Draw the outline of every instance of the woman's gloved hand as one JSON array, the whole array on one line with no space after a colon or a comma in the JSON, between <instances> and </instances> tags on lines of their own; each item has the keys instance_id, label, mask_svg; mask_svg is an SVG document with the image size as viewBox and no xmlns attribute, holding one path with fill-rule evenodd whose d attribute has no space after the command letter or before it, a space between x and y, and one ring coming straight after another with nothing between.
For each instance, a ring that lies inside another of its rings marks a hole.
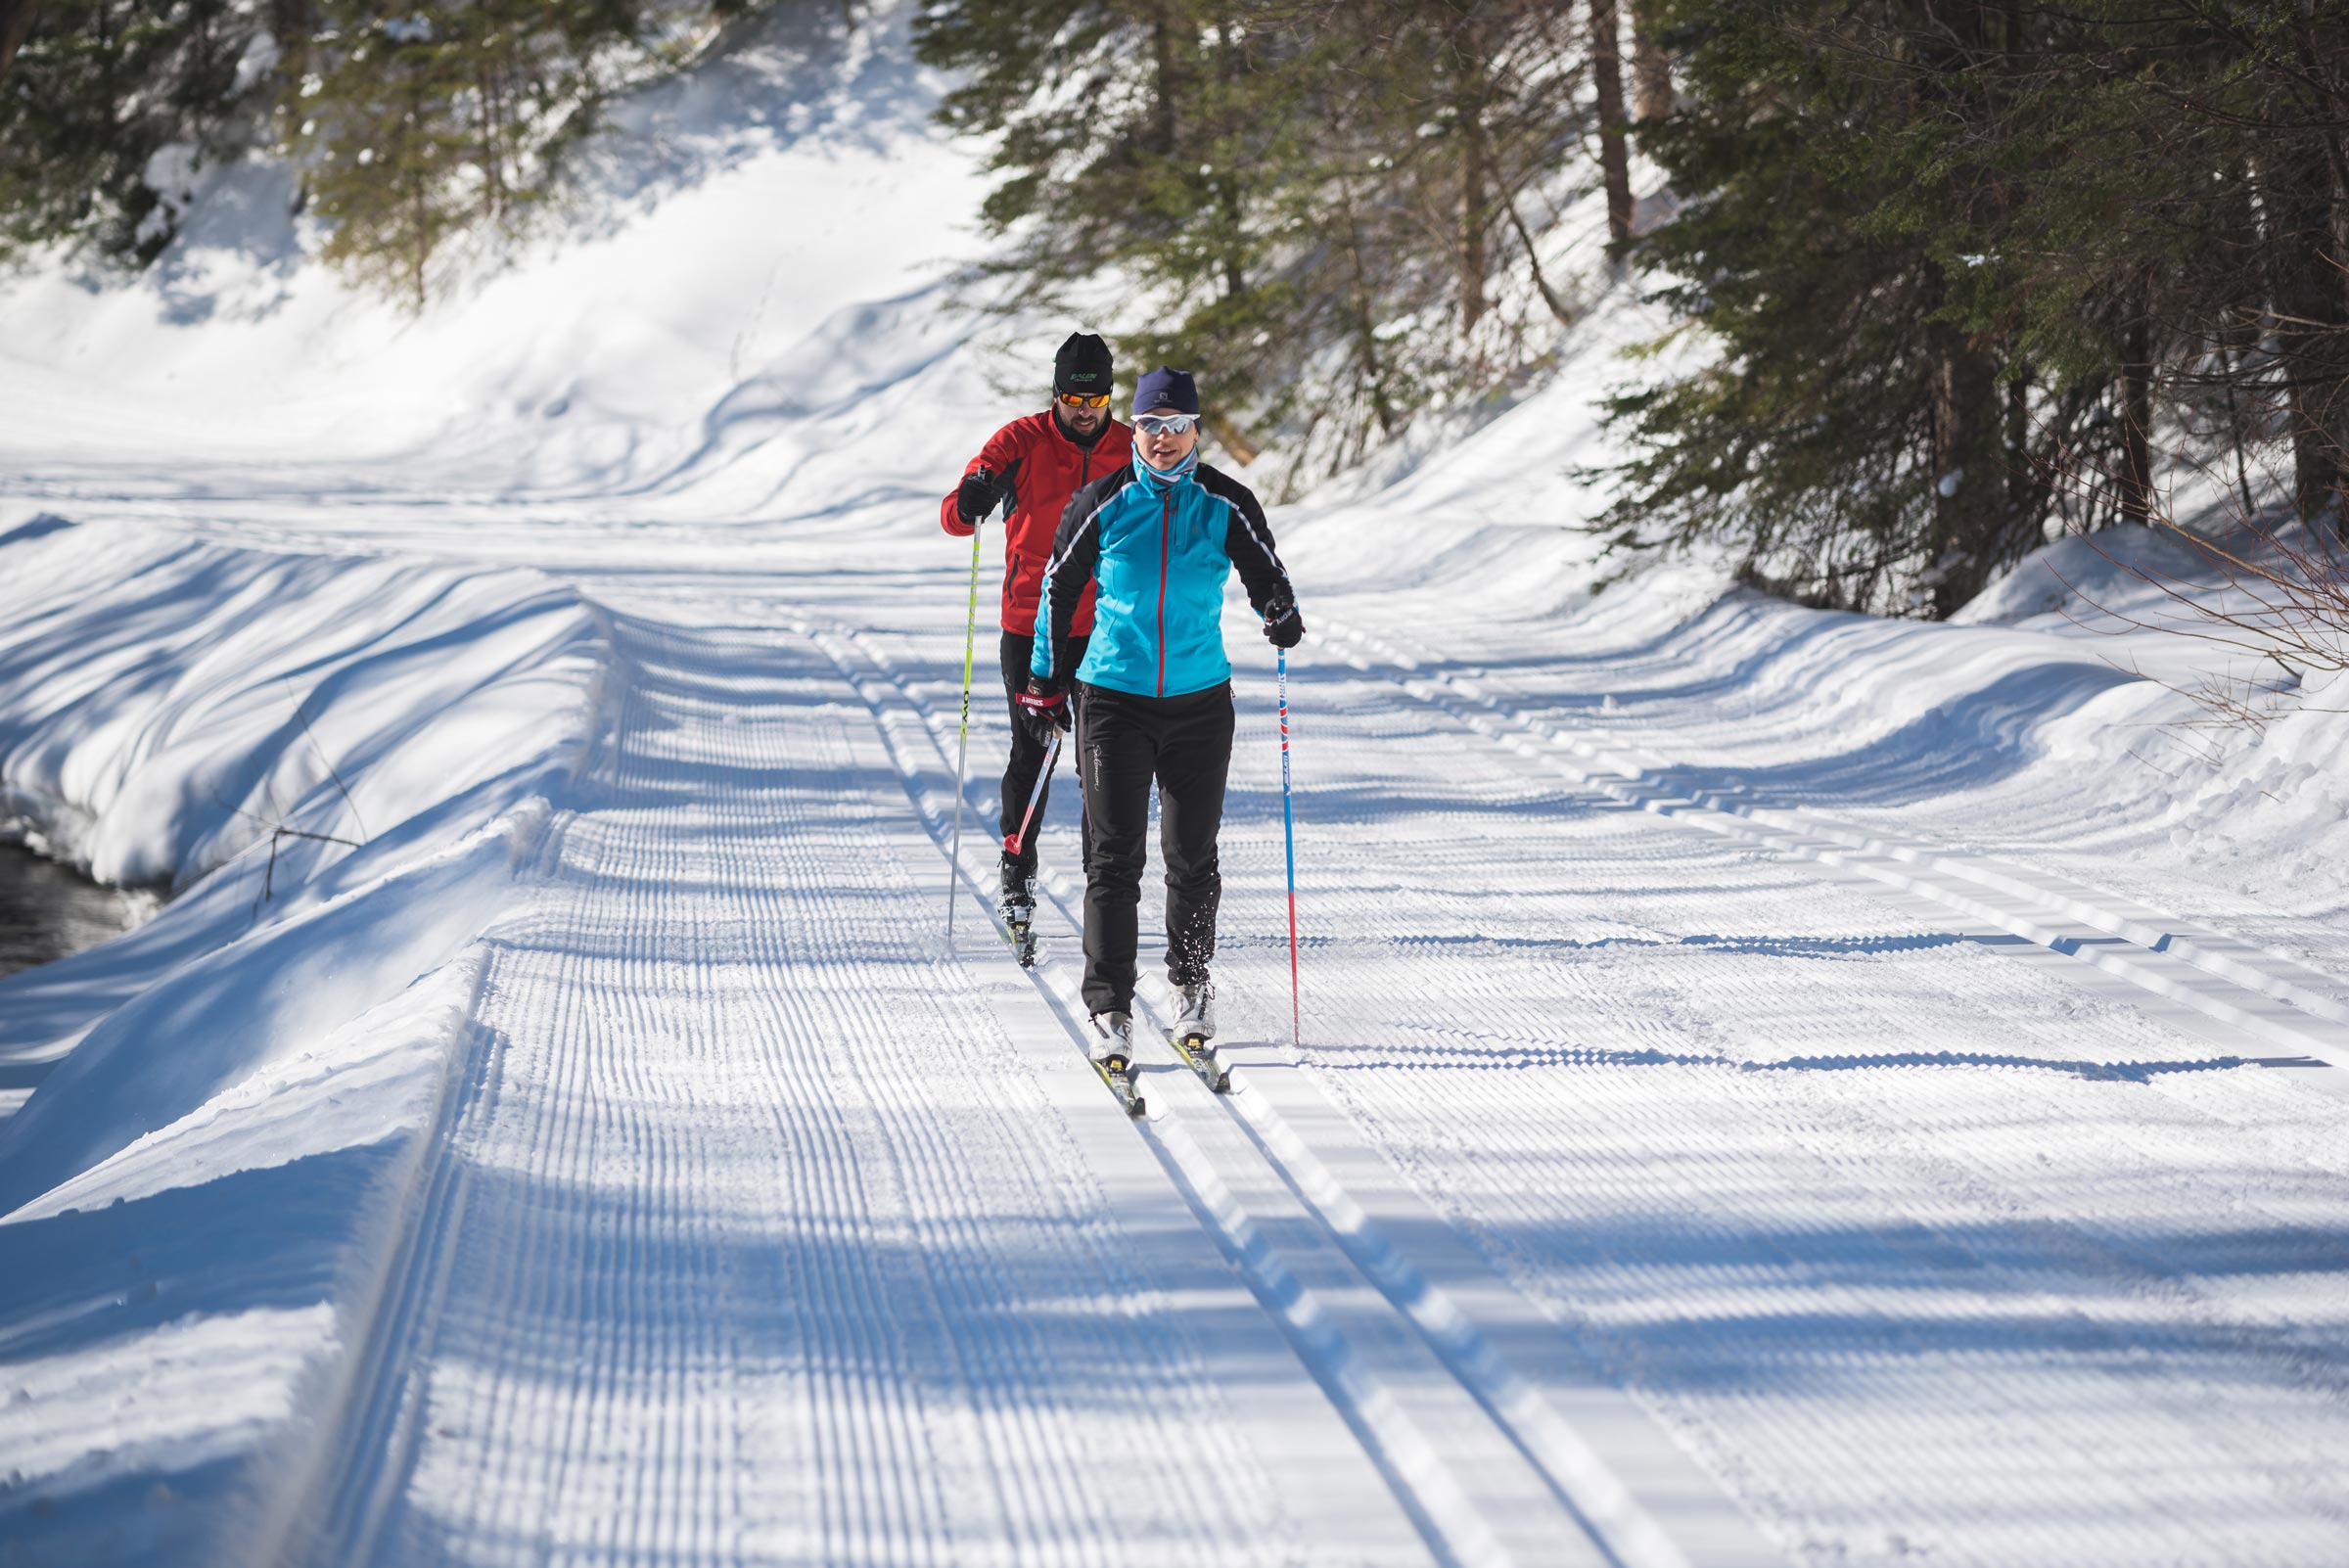
<instances>
[{"instance_id":1,"label":"woman's gloved hand","mask_svg":"<svg viewBox=\"0 0 2349 1568\"><path fill-rule=\"evenodd\" d=\"M1053 732L1070 728L1067 698L1058 681L1032 675L1026 689L1016 695L1014 700L1020 711L1021 719L1039 745L1049 745Z\"/></svg>"}]
</instances>

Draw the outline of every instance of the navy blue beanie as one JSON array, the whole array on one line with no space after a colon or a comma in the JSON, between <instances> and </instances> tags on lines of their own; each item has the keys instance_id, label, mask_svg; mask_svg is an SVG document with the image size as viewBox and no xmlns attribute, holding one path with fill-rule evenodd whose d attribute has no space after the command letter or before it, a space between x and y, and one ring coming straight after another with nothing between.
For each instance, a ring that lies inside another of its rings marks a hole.
<instances>
[{"instance_id":1,"label":"navy blue beanie","mask_svg":"<svg viewBox=\"0 0 2349 1568\"><path fill-rule=\"evenodd\" d=\"M1161 366L1142 375L1137 384L1133 404L1133 415L1175 413L1199 416L1200 405L1193 376L1187 371Z\"/></svg>"}]
</instances>

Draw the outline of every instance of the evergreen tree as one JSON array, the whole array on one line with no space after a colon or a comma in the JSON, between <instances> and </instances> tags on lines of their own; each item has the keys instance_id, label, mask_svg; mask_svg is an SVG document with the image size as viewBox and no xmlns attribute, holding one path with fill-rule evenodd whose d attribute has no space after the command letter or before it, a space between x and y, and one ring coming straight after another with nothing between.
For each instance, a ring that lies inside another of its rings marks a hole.
<instances>
[{"instance_id":1,"label":"evergreen tree","mask_svg":"<svg viewBox=\"0 0 2349 1568\"><path fill-rule=\"evenodd\" d=\"M2274 431L2287 439L2297 511L2314 520L2337 507L2349 438L2349 165L2342 161L2349 43L2334 13L2111 0L2060 12L1882 0L1861 8L1678 0L1665 13L1677 35L1700 38L1685 64L1691 93L1654 142L1688 206L1642 253L1669 275L1665 291L1719 351L1708 369L1614 405L1639 448L1611 520L1627 544L1726 536L1738 542L1755 577L1826 600L1941 616L1962 604L1993 573L2041 541L2051 515L2077 526L2158 516L2157 467L2235 458Z\"/></svg>"},{"instance_id":2,"label":"evergreen tree","mask_svg":"<svg viewBox=\"0 0 2349 1568\"><path fill-rule=\"evenodd\" d=\"M680 59L664 40L759 9L769 0L0 0L0 255L36 244L80 240L136 264L153 258L170 239L177 212L156 186L177 190L196 167L259 149L302 161L305 199L330 223L327 257L359 277L423 300L435 253L458 230L509 224L553 189L567 154L611 93L656 73Z\"/></svg>"},{"instance_id":3,"label":"evergreen tree","mask_svg":"<svg viewBox=\"0 0 2349 1568\"><path fill-rule=\"evenodd\" d=\"M30 245L84 238L106 254L144 261L168 243L173 215L147 179L155 160L167 148L181 148L181 167L235 152L237 65L253 36L254 23L233 0L45 0L0 16L0 29L22 29L22 42L0 75L0 258Z\"/></svg>"},{"instance_id":4,"label":"evergreen tree","mask_svg":"<svg viewBox=\"0 0 2349 1568\"><path fill-rule=\"evenodd\" d=\"M318 161L310 176L313 209L332 224L324 254L359 277L400 289L419 309L426 300L430 258L472 205L476 148L464 97L469 86L466 53L443 9L378 21L365 0L322 0L322 44L334 46L333 60L306 108L318 144Z\"/></svg>"},{"instance_id":5,"label":"evergreen tree","mask_svg":"<svg viewBox=\"0 0 2349 1568\"><path fill-rule=\"evenodd\" d=\"M1187 0L1139 7L1098 0L929 0L916 27L923 59L966 74L942 111L954 128L997 136L986 221L1011 243L1001 267L1029 284L1028 302L1114 291L1125 302L1124 360L1189 364L1210 376L1223 441L1245 459L1269 433L1325 463L1345 463L1432 394L1467 389L1504 363L1515 324L1495 316L1495 280L1522 224L1513 205L1571 158L1588 117L1576 100L1582 41L1562 11L1482 0L1313 0L1304 7L1252 0Z\"/></svg>"}]
</instances>

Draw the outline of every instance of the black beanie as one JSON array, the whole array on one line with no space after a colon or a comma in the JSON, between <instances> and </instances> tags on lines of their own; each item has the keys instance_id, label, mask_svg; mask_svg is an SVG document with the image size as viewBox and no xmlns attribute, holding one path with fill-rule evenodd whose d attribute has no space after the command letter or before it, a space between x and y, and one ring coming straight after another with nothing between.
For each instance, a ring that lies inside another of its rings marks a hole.
<instances>
[{"instance_id":1,"label":"black beanie","mask_svg":"<svg viewBox=\"0 0 2349 1568\"><path fill-rule=\"evenodd\" d=\"M1099 336L1081 332L1072 334L1061 346L1055 357L1054 392L1100 395L1110 393L1113 386L1113 361L1110 348Z\"/></svg>"}]
</instances>

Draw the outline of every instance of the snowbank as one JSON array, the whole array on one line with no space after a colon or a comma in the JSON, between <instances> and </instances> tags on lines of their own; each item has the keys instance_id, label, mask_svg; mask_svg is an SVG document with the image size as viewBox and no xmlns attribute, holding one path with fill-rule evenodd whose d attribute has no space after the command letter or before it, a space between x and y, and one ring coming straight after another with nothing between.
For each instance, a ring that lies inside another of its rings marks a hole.
<instances>
[{"instance_id":1,"label":"snowbank","mask_svg":"<svg viewBox=\"0 0 2349 1568\"><path fill-rule=\"evenodd\" d=\"M0 773L8 807L40 843L106 878L172 883L185 890L141 929L92 951L0 980L0 1069L14 1114L0 1130L0 1493L30 1485L50 1503L8 1529L30 1561L186 1560L242 1510L177 1503L239 1496L254 1453L300 1431L291 1418L331 1393L358 1340L470 1023L484 942L530 907L526 872L596 737L608 648L599 619L576 594L533 574L234 551L139 525L72 526L53 517L0 534Z\"/></svg>"},{"instance_id":2,"label":"snowbank","mask_svg":"<svg viewBox=\"0 0 2349 1568\"><path fill-rule=\"evenodd\" d=\"M2128 709L2093 725L2074 718L2049 728L2049 755L2093 788L2138 794L2136 807L2167 850L2203 876L2300 913L2337 920L2348 911L2338 871L2349 852L2349 681L2262 656L2259 637L2217 625L2209 616L2226 612L2258 621L2262 606L2214 573L2207 555L2170 530L2123 525L2093 536L2057 539L2016 566L1957 618L1969 625L2001 625L2063 640L2144 681ZM2239 530L2221 541L2247 560L2273 552Z\"/></svg>"},{"instance_id":3,"label":"snowbank","mask_svg":"<svg viewBox=\"0 0 2349 1568\"><path fill-rule=\"evenodd\" d=\"M90 953L0 981L0 1059L39 1089L0 1130L0 1214L73 1178L291 1051L306 1048L459 951L512 899L512 862L532 853L549 806L591 743L605 642L595 617L574 593L531 575L226 550L139 526L57 527L13 531L0 560L0 791L35 841L110 882L166 882L189 890L138 932Z\"/></svg>"}]
</instances>

